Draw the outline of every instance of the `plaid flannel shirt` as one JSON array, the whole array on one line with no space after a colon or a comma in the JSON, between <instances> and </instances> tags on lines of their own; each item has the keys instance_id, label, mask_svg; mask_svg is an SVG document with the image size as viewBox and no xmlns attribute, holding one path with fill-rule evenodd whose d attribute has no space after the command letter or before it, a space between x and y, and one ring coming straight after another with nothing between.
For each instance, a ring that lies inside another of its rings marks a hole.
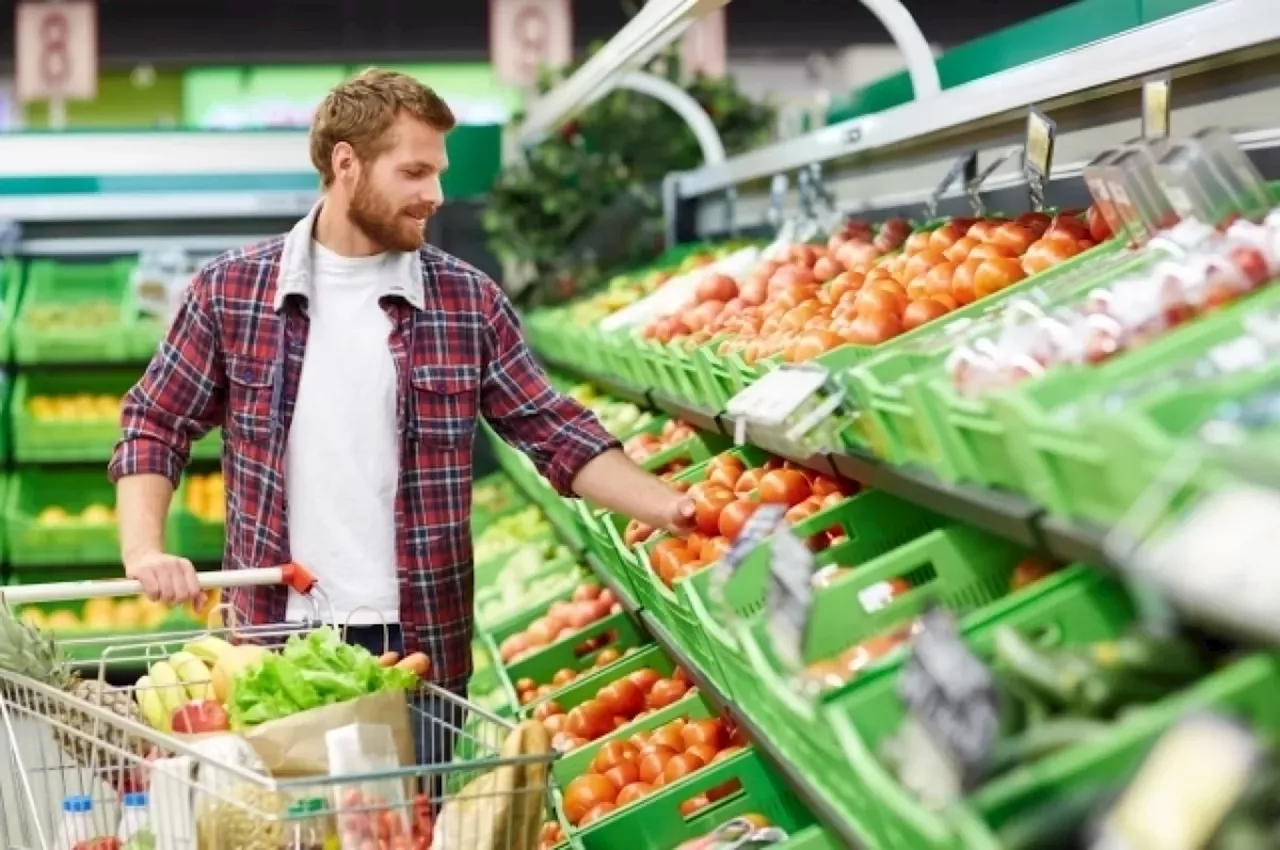
<instances>
[{"instance_id":1,"label":"plaid flannel shirt","mask_svg":"<svg viewBox=\"0 0 1280 850\"><path fill-rule=\"evenodd\" d=\"M478 416L483 416L503 438L525 452L558 491L568 496L575 475L588 461L618 444L583 407L552 389L523 341L515 312L498 287L482 273L431 246L405 257L410 278L393 281L382 303L395 327L389 342L398 374L397 415L400 443L400 480L395 509L402 624L407 652L426 651L432 659L432 680L446 687L461 688L470 676L473 609L473 569L470 521L473 446ZM224 429L223 467L227 500L224 570L276 565L290 561L284 479L285 443L297 392L308 328L305 310L313 213L288 235L220 257L199 272L154 359L123 402L123 433L108 470L112 480L135 474L162 474L176 485L188 460L191 444L220 424ZM287 590L272 587L234 589L229 598L242 622L265 625L285 620Z\"/></svg>"}]
</instances>

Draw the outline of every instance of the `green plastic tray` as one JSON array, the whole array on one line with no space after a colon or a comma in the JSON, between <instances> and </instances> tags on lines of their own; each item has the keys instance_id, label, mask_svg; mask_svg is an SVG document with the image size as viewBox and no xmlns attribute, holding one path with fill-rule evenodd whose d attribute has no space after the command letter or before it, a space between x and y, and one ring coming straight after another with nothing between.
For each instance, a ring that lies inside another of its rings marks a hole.
<instances>
[{"instance_id":1,"label":"green plastic tray","mask_svg":"<svg viewBox=\"0 0 1280 850\"><path fill-rule=\"evenodd\" d=\"M16 317L13 338L14 359L21 365L75 362L118 362L137 359L132 343L136 319L130 287L130 274L135 263L132 259L101 263L66 263L49 260L34 260L29 263L21 308ZM84 318L91 310L94 318L86 322Z\"/></svg>"},{"instance_id":2,"label":"green plastic tray","mask_svg":"<svg viewBox=\"0 0 1280 850\"><path fill-rule=\"evenodd\" d=\"M866 444L877 454L891 463L920 465L951 481L960 477L946 445L939 436L939 425L921 390L921 375L937 369L951 351L946 333L924 333L931 328L937 329L939 323L930 323L877 349L877 356L862 359L843 374L844 383L865 420L867 439L851 441ZM1064 286L1075 280L1072 289L1086 289L1133 266L1117 260L1121 242L1114 239L951 314L976 320L1015 297L1049 284Z\"/></svg>"},{"instance_id":3,"label":"green plastic tray","mask_svg":"<svg viewBox=\"0 0 1280 850\"><path fill-rule=\"evenodd\" d=\"M10 360L12 353L12 343L13 323L21 302L24 288L24 265L15 258L6 258L0 262L0 357L5 363Z\"/></svg>"},{"instance_id":4,"label":"green plastic tray","mask_svg":"<svg viewBox=\"0 0 1280 850\"><path fill-rule=\"evenodd\" d=\"M1112 458L1081 415L1069 416L1064 408L1079 401L1087 411L1089 400L1134 380L1160 374L1172 365L1240 335L1247 316L1280 307L1280 286L1272 286L1221 311L1192 322L1139 348L1091 369L1063 367L1038 381L992 396L992 408L1006 435L1010 456L1019 472L1025 492L1055 515L1107 524L1123 515L1129 507L1110 486Z\"/></svg>"},{"instance_id":5,"label":"green plastic tray","mask_svg":"<svg viewBox=\"0 0 1280 850\"><path fill-rule=\"evenodd\" d=\"M576 633L556 641L512 665L499 665L499 675L513 700L517 703L515 683L527 677L539 685L550 684L556 672L563 669L570 669L580 673L591 668L601 651L606 648L622 650L643 645L648 641L633 619L624 611L593 623ZM545 612L537 611L508 621L493 631L485 634L495 658L501 659L499 648L506 638L523 630ZM611 632L616 636L609 643L589 652L582 651L583 642Z\"/></svg>"},{"instance_id":6,"label":"green plastic tray","mask_svg":"<svg viewBox=\"0 0 1280 850\"><path fill-rule=\"evenodd\" d=\"M633 583L634 570L629 563L635 556L624 543L623 536L628 519L616 513L596 510L584 501L576 500L575 507L579 515L579 524L584 533L584 540L587 551L594 555L597 566L605 571L622 598L623 606L632 611L638 607L638 598Z\"/></svg>"},{"instance_id":7,"label":"green plastic tray","mask_svg":"<svg viewBox=\"0 0 1280 850\"><path fill-rule=\"evenodd\" d=\"M678 595L692 613L700 635L712 660L712 669L734 701L747 706L755 706L770 698L756 670L750 663L737 633L738 623L754 621L764 609L769 577L767 546L749 556L724 587L722 600L712 582L713 571L703 571L677 584ZM945 521L936 514L881 491L870 490L858 494L835 508L849 540L819 556L820 563L859 563L871 560L941 526Z\"/></svg>"},{"instance_id":8,"label":"green plastic tray","mask_svg":"<svg viewBox=\"0 0 1280 850\"><path fill-rule=\"evenodd\" d=\"M945 814L928 811L909 794L874 755L878 746L899 727L905 712L897 692L897 668L881 668L827 712L845 757L868 800L868 809L880 815L874 825L877 847L893 850L998 850L1001 845L993 831L1029 809L1100 782L1117 783L1127 776L1159 733L1190 711L1205 709L1226 710L1273 732L1277 726L1275 706L1280 698L1280 683L1275 658L1258 656L1241 661L1158 703L1126 716L1101 740L1066 750L997 777L969 797L966 803ZM995 627L1008 624L1056 643L1068 645L1109 639L1122 633L1135 617L1131 602L1116 583L1100 575L1085 573L1021 604L989 612L983 620L966 622L964 632L978 654L989 657Z\"/></svg>"},{"instance_id":9,"label":"green plastic tray","mask_svg":"<svg viewBox=\"0 0 1280 850\"><path fill-rule=\"evenodd\" d=\"M805 664L833 657L843 650L872 637L908 624L933 604L940 604L957 614L963 615L1007 594L1013 568L1027 553L1021 548L964 526L952 526L931 531L870 560L837 546L818 563L857 566L854 570L814 596L803 654ZM763 612L735 624L738 638L755 677L755 691L747 703L760 723L802 770L819 773L828 768L835 742L829 725L822 723L815 703L800 696L789 672L776 654ZM875 584L894 579L905 580L913 588L876 612L866 611L858 595ZM835 785L841 805L856 819L860 802L856 795L841 793L844 787ZM760 559L753 566L758 570L768 568Z\"/></svg>"},{"instance_id":10,"label":"green plastic tray","mask_svg":"<svg viewBox=\"0 0 1280 850\"><path fill-rule=\"evenodd\" d=\"M581 676L572 682L556 690L546 697L532 702L520 708L520 714L527 716L539 705L548 701L554 701L566 712L589 699L594 698L601 688L640 669L651 668L664 677L671 677L676 665L657 645L648 645L630 652L611 664Z\"/></svg>"},{"instance_id":11,"label":"green plastic tray","mask_svg":"<svg viewBox=\"0 0 1280 850\"><path fill-rule=\"evenodd\" d=\"M757 753L746 750L696 772L631 805L618 810L581 830L570 833L571 846L585 850L613 850L624 847L640 850L668 850L707 833L735 817L749 813L759 814L796 837L775 847L784 848L819 847L824 845L796 843L813 822L812 817L767 766ZM741 790L687 818L678 811L682 803L728 782L740 782ZM822 836L809 833L805 841L817 841Z\"/></svg>"},{"instance_id":12,"label":"green plastic tray","mask_svg":"<svg viewBox=\"0 0 1280 850\"><path fill-rule=\"evenodd\" d=\"M108 515L99 522L84 522L77 517L86 507L97 506L109 509L114 505L114 490L102 472L26 469L14 475L8 494L5 520L10 562L16 572L28 567L88 564L115 565L120 560L118 534L114 515ZM41 520L41 513L52 508L65 510L65 518Z\"/></svg>"}]
</instances>

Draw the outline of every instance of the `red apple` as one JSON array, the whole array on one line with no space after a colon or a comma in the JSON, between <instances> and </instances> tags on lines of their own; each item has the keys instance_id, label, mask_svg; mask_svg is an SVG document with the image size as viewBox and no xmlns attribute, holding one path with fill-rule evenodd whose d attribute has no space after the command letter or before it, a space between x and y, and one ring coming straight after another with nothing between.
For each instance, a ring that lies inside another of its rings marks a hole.
<instances>
[{"instance_id":1,"label":"red apple","mask_svg":"<svg viewBox=\"0 0 1280 850\"><path fill-rule=\"evenodd\" d=\"M179 734L198 734L229 731L229 718L222 705L212 700L202 700L188 703L175 711L171 719L172 732Z\"/></svg>"}]
</instances>

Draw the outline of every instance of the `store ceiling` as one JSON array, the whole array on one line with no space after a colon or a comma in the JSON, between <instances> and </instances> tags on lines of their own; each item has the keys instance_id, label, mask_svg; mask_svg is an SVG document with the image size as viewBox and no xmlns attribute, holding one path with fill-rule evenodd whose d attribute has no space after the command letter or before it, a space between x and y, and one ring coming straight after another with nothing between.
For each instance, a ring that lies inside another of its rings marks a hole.
<instances>
[{"instance_id":1,"label":"store ceiling","mask_svg":"<svg viewBox=\"0 0 1280 850\"><path fill-rule=\"evenodd\" d=\"M452 2L409 0L219 0L175 3L171 0L100 0L100 30L104 64L116 66L145 62L167 64L302 62L424 61L485 58L487 51L487 0ZM887 38L876 20L855 0L734 0L729 13L730 45L734 53L799 55ZM1017 4L993 3L988 0L905 0L931 41L942 44L957 43L1066 4L1063 0L1028 0ZM624 21L623 4L614 0L576 0L575 9L576 39L581 47L614 34ZM12 44L13 0L0 1L0 43ZM10 59L8 49L0 57Z\"/></svg>"}]
</instances>

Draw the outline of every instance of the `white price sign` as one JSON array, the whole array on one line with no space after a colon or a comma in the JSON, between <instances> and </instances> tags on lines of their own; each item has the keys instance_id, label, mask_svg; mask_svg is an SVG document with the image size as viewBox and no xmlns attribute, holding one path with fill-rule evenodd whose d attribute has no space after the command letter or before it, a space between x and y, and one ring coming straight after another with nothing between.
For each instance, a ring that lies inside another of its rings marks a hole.
<instances>
[{"instance_id":1,"label":"white price sign","mask_svg":"<svg viewBox=\"0 0 1280 850\"><path fill-rule=\"evenodd\" d=\"M806 401L825 386L828 376L825 369L781 368L768 373L728 401L726 408L726 413L760 425L778 427Z\"/></svg>"},{"instance_id":2,"label":"white price sign","mask_svg":"<svg viewBox=\"0 0 1280 850\"><path fill-rule=\"evenodd\" d=\"M18 2L15 14L15 86L18 99L23 102L36 101L91 100L97 97L98 51L97 4L88 0L48 0L48 2Z\"/></svg>"},{"instance_id":3,"label":"white price sign","mask_svg":"<svg viewBox=\"0 0 1280 850\"><path fill-rule=\"evenodd\" d=\"M542 68L558 69L572 62L573 46L572 40L573 28L571 0L490 0L490 55L498 79L504 83L528 89L534 88Z\"/></svg>"},{"instance_id":4,"label":"white price sign","mask_svg":"<svg viewBox=\"0 0 1280 850\"><path fill-rule=\"evenodd\" d=\"M1204 497L1162 540L1136 552L1128 566L1179 605L1239 631L1265 640L1280 641L1280 629L1274 613L1280 609L1280 572L1274 569L1272 554L1280 544L1280 494L1268 488L1243 485Z\"/></svg>"}]
</instances>

